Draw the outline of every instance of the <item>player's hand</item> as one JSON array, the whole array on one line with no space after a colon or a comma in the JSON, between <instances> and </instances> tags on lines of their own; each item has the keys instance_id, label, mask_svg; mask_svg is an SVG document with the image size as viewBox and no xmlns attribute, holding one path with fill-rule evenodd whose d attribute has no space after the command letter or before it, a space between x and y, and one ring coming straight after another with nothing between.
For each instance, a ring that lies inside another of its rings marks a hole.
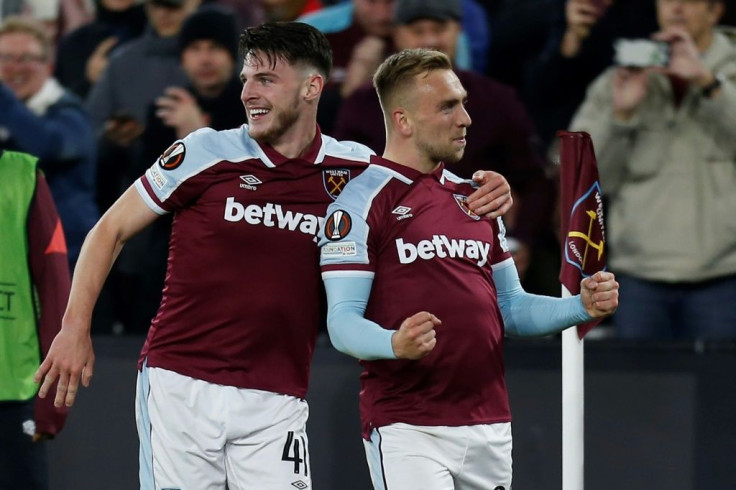
<instances>
[{"instance_id":1,"label":"player's hand","mask_svg":"<svg viewBox=\"0 0 736 490\"><path fill-rule=\"evenodd\" d=\"M402 322L401 326L392 337L392 345L394 353L398 359L406 359L417 360L423 358L431 352L436 344L436 335L435 328L443 323L434 315L428 312L424 311L415 314Z\"/></svg>"},{"instance_id":2,"label":"player's hand","mask_svg":"<svg viewBox=\"0 0 736 490\"><path fill-rule=\"evenodd\" d=\"M481 186L467 198L467 203L470 209L479 215L494 219L505 214L511 207L513 203L510 186L507 180L501 174L491 171L477 171L473 176L473 181Z\"/></svg>"},{"instance_id":3,"label":"player's hand","mask_svg":"<svg viewBox=\"0 0 736 490\"><path fill-rule=\"evenodd\" d=\"M36 383L42 382L38 395L41 398L45 398L58 377L58 382L54 406L59 407L65 405L70 408L73 404L79 388L80 380L83 386L88 387L92 377L95 358L91 338L88 332L70 328L62 328L53 341L48 354L34 375L34 379Z\"/></svg>"},{"instance_id":4,"label":"player's hand","mask_svg":"<svg viewBox=\"0 0 736 490\"><path fill-rule=\"evenodd\" d=\"M616 310L618 305L619 289L619 285L613 273L600 271L592 276L581 280L581 299L586 310L589 315L594 318L604 317L613 314Z\"/></svg>"}]
</instances>

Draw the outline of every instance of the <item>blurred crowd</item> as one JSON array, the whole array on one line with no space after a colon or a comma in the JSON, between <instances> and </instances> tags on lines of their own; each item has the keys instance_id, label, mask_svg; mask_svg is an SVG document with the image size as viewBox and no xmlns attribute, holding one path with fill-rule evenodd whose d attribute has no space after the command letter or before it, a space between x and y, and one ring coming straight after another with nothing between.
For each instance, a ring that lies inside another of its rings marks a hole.
<instances>
[{"instance_id":1,"label":"blurred crowd","mask_svg":"<svg viewBox=\"0 0 736 490\"><path fill-rule=\"evenodd\" d=\"M607 210L609 266L621 281L620 309L613 321L618 337L634 339L736 339L736 109L736 7L731 0L35 0L1 0L0 5L0 149L26 152L38 158L65 229L71 271L87 232L106 209L176 140L199 128L229 129L246 123L241 103L237 41L241 28L267 21L304 21L326 33L334 52L334 69L320 103L319 122L322 131L339 139L359 141L380 154L386 141L381 112L370 78L387 55L405 48L430 47L448 53L468 94L467 110L472 119L465 156L451 171L468 178L479 168L504 174L513 187L515 205L505 220L514 257L526 291L557 296L559 261L556 130L569 129L590 132L596 149ZM145 333L158 307L165 275L170 220L162 219L126 244L98 304L92 332ZM617 58L616 42L621 39L654 40L667 46L665 63L627 63Z\"/></svg>"}]
</instances>

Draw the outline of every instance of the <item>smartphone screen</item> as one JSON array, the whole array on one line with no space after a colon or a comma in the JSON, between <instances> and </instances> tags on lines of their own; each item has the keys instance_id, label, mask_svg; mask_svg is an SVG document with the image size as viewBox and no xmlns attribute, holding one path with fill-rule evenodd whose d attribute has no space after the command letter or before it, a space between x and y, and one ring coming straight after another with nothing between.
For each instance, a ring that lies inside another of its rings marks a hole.
<instances>
[{"instance_id":1,"label":"smartphone screen","mask_svg":"<svg viewBox=\"0 0 736 490\"><path fill-rule=\"evenodd\" d=\"M669 63L670 51L670 47L668 43L649 40L647 39L620 39L615 42L615 56L614 61L619 66L644 68L645 67L666 67Z\"/></svg>"}]
</instances>

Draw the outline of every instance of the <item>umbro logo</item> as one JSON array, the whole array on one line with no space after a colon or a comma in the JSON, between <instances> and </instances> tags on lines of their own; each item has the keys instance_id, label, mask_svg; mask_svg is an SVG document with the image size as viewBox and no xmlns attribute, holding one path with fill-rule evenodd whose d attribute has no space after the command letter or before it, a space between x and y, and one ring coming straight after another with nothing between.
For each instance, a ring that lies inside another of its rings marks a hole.
<instances>
[{"instance_id":1,"label":"umbro logo","mask_svg":"<svg viewBox=\"0 0 736 490\"><path fill-rule=\"evenodd\" d=\"M244 183L239 184L240 188L254 191L258 189L256 186L263 183L262 181L253 175L241 175L240 178Z\"/></svg>"},{"instance_id":2,"label":"umbro logo","mask_svg":"<svg viewBox=\"0 0 736 490\"><path fill-rule=\"evenodd\" d=\"M397 220L397 221L401 221L401 220L413 217L413 215L409 213L411 212L411 208L404 206L397 206L392 212L392 214L398 215Z\"/></svg>"},{"instance_id":3,"label":"umbro logo","mask_svg":"<svg viewBox=\"0 0 736 490\"><path fill-rule=\"evenodd\" d=\"M304 482L300 480L294 481L296 482L291 483L291 485L300 490L303 490L309 488L309 486Z\"/></svg>"}]
</instances>

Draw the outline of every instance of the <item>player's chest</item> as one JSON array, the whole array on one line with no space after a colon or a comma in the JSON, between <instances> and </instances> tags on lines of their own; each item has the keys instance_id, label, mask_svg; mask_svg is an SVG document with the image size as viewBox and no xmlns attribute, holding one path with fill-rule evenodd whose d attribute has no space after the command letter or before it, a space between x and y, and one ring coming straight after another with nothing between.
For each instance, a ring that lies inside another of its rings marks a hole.
<instances>
[{"instance_id":1,"label":"player's chest","mask_svg":"<svg viewBox=\"0 0 736 490\"><path fill-rule=\"evenodd\" d=\"M255 235L260 236L265 232L273 231L293 234L293 239L312 239L321 226L327 206L336 198L355 172L348 168L320 168L316 166L294 166L290 168L274 168L254 166L234 167L213 177L207 188L198 199L197 208L206 211L207 215L216 222L219 230L233 236Z\"/></svg>"},{"instance_id":2,"label":"player's chest","mask_svg":"<svg viewBox=\"0 0 736 490\"><path fill-rule=\"evenodd\" d=\"M454 259L462 261L469 261L482 265L488 264L494 244L492 223L489 219L482 218L469 209L466 201L468 193L451 189L436 189L427 189L422 192L412 192L392 202L386 209L392 209L383 220L385 224L380 235L380 247L389 258L393 257L401 264L413 263L417 261L439 259Z\"/></svg>"}]
</instances>

